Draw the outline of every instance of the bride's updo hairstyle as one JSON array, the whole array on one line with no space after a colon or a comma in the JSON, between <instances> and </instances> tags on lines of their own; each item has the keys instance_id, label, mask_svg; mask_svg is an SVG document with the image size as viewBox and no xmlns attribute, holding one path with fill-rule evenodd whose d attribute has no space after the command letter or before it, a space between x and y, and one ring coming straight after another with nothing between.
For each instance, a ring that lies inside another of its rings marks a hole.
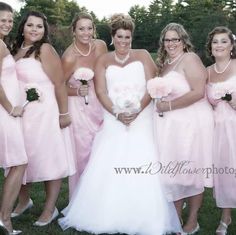
<instances>
[{"instance_id":1,"label":"bride's updo hairstyle","mask_svg":"<svg viewBox=\"0 0 236 235\"><path fill-rule=\"evenodd\" d=\"M117 30L119 29L130 30L132 34L132 36L134 31L135 25L133 20L129 15L121 14L123 13L119 13L111 16L109 23L112 37L115 35Z\"/></svg>"}]
</instances>

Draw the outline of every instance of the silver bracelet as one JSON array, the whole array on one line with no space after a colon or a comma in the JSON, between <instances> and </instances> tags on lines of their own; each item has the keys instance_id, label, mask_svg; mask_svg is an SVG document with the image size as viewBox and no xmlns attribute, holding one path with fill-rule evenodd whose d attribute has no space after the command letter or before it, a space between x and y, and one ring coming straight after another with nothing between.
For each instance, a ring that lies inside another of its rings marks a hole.
<instances>
[{"instance_id":1,"label":"silver bracelet","mask_svg":"<svg viewBox=\"0 0 236 235\"><path fill-rule=\"evenodd\" d=\"M60 113L59 116L64 116L69 115L69 112L65 112L67 113Z\"/></svg>"},{"instance_id":2,"label":"silver bracelet","mask_svg":"<svg viewBox=\"0 0 236 235\"><path fill-rule=\"evenodd\" d=\"M14 109L14 107L12 107L11 111L9 113L10 116L12 116Z\"/></svg>"}]
</instances>

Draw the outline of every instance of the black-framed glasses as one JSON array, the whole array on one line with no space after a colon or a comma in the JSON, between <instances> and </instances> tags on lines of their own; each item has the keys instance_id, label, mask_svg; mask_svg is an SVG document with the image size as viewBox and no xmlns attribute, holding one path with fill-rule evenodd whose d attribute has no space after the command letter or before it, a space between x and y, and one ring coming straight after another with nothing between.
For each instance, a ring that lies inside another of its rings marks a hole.
<instances>
[{"instance_id":1,"label":"black-framed glasses","mask_svg":"<svg viewBox=\"0 0 236 235\"><path fill-rule=\"evenodd\" d=\"M169 39L165 38L164 40L163 38L164 43L170 43L171 42L176 44L177 43L181 41L181 39L179 38L173 38Z\"/></svg>"}]
</instances>

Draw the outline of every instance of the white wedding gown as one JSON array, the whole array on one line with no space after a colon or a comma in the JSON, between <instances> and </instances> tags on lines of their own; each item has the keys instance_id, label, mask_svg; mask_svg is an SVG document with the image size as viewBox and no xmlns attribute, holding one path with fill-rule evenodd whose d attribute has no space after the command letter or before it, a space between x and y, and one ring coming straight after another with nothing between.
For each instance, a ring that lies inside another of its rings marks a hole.
<instances>
[{"instance_id":1,"label":"white wedding gown","mask_svg":"<svg viewBox=\"0 0 236 235\"><path fill-rule=\"evenodd\" d=\"M148 235L161 235L170 232L180 232L181 228L174 205L166 200L157 174L144 173L149 163L154 163L158 160L153 139L153 123L152 116L153 108L151 104L141 112L133 123L127 128L111 114L105 111L104 123L100 132L96 135L90 159L86 168L80 180L69 204L62 212L65 217L59 219L59 223L63 230L72 227L79 231L85 231L96 234L105 233L118 233ZM115 65L110 65L106 71L106 78L108 94L112 101L116 103L116 97L125 90L129 92L139 93L140 97L144 95L146 88L146 84L143 64L138 61L134 61L122 68ZM130 172L125 174L125 170Z\"/></svg>"}]
</instances>

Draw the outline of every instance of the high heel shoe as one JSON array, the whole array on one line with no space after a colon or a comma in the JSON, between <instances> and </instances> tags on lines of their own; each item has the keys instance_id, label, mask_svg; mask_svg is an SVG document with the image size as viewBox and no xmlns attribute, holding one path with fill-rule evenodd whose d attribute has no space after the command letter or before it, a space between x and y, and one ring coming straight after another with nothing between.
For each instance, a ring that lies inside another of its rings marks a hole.
<instances>
[{"instance_id":1,"label":"high heel shoe","mask_svg":"<svg viewBox=\"0 0 236 235\"><path fill-rule=\"evenodd\" d=\"M197 223L196 227L190 232L182 232L181 235L193 235L199 231L200 229L200 227L198 223Z\"/></svg>"},{"instance_id":2,"label":"high heel shoe","mask_svg":"<svg viewBox=\"0 0 236 235\"><path fill-rule=\"evenodd\" d=\"M227 231L228 227L231 223L231 217L228 224L227 224L221 220L220 223L219 227L221 228L219 229L216 230L216 235L227 235Z\"/></svg>"},{"instance_id":3,"label":"high heel shoe","mask_svg":"<svg viewBox=\"0 0 236 235\"><path fill-rule=\"evenodd\" d=\"M16 235L22 233L22 231L20 230L12 230L12 232L9 232L6 228L2 221L0 219L0 231L5 232L2 234L1 232L1 235Z\"/></svg>"},{"instance_id":4,"label":"high heel shoe","mask_svg":"<svg viewBox=\"0 0 236 235\"><path fill-rule=\"evenodd\" d=\"M25 212L27 210L33 207L33 203L32 199L29 199L29 201L25 207L21 210L22 211L18 213L14 212L11 213L11 218L14 218L19 216Z\"/></svg>"},{"instance_id":5,"label":"high heel shoe","mask_svg":"<svg viewBox=\"0 0 236 235\"><path fill-rule=\"evenodd\" d=\"M45 222L37 221L34 223L32 224L35 226L39 226L40 227L45 226L49 224L55 219L56 219L56 218L59 214L58 209L55 207L52 217L47 221Z\"/></svg>"}]
</instances>

